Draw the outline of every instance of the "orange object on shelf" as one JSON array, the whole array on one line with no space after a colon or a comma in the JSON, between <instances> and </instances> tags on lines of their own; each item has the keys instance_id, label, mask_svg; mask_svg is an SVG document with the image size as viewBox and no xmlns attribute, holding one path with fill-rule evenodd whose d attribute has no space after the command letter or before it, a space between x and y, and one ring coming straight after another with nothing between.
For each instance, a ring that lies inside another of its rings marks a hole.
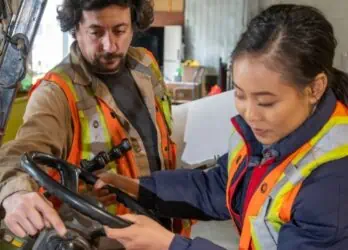
<instances>
[{"instance_id":1,"label":"orange object on shelf","mask_svg":"<svg viewBox=\"0 0 348 250\"><path fill-rule=\"evenodd\" d=\"M220 87L220 85L219 87L216 83L211 89L209 93L208 92L208 96L216 95L222 93L222 91Z\"/></svg>"}]
</instances>

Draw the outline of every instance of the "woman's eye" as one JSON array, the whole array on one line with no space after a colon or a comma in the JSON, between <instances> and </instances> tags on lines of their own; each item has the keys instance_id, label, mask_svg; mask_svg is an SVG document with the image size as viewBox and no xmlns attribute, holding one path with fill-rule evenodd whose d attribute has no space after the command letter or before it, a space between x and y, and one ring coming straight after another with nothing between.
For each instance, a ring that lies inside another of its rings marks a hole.
<instances>
[{"instance_id":1,"label":"woman's eye","mask_svg":"<svg viewBox=\"0 0 348 250\"><path fill-rule=\"evenodd\" d=\"M245 96L243 94L237 93L235 91L235 97L238 99L245 99Z\"/></svg>"},{"instance_id":2,"label":"woman's eye","mask_svg":"<svg viewBox=\"0 0 348 250\"><path fill-rule=\"evenodd\" d=\"M262 107L270 107L274 105L276 103L273 102L271 103L259 103L258 105Z\"/></svg>"}]
</instances>

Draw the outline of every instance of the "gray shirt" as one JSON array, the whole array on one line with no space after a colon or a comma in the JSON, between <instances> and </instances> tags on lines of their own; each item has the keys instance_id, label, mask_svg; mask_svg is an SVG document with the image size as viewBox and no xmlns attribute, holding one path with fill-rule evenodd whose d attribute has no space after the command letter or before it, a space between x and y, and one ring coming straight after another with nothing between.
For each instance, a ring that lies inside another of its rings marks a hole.
<instances>
[{"instance_id":1,"label":"gray shirt","mask_svg":"<svg viewBox=\"0 0 348 250\"><path fill-rule=\"evenodd\" d=\"M116 103L125 116L137 131L142 139L147 155L151 172L156 171L161 169L157 141L157 132L148 110L137 86L129 70L125 66L117 72L113 74L96 74L108 87Z\"/></svg>"}]
</instances>

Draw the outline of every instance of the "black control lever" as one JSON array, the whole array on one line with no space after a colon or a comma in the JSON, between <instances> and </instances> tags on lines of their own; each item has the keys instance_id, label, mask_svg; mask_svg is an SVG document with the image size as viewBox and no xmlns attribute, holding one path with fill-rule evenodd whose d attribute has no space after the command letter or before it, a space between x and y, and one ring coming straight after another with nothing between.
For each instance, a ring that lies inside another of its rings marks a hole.
<instances>
[{"instance_id":1,"label":"black control lever","mask_svg":"<svg viewBox=\"0 0 348 250\"><path fill-rule=\"evenodd\" d=\"M94 185L97 181L97 177L92 172L103 169L109 162L116 160L124 156L131 148L130 142L126 139L123 139L120 144L114 147L108 152L101 152L96 155L92 160L82 160L80 164L81 168L79 173L79 177L85 182L90 185ZM107 184L104 188L109 190L110 193L116 194L116 198L118 202L123 204L130 209L137 213L145 215L157 221L158 221L154 213L142 207L138 202L138 201L121 190L111 186Z\"/></svg>"},{"instance_id":2,"label":"black control lever","mask_svg":"<svg viewBox=\"0 0 348 250\"><path fill-rule=\"evenodd\" d=\"M89 172L92 172L103 169L109 162L116 160L122 157L127 151L131 150L131 146L130 142L126 139L123 139L120 144L114 147L108 152L101 152L96 155L92 160L81 160L80 165L83 169Z\"/></svg>"}]
</instances>

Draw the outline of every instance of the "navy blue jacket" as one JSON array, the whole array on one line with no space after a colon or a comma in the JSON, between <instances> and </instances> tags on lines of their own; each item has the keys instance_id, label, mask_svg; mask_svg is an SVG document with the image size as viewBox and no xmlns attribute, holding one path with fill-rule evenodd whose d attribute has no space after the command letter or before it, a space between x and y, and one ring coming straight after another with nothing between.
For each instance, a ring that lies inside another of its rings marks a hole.
<instances>
[{"instance_id":1,"label":"navy blue jacket","mask_svg":"<svg viewBox=\"0 0 348 250\"><path fill-rule=\"evenodd\" d=\"M348 249L348 158L346 157L323 165L314 171L304 182L293 205L291 221L282 226L279 234L278 245L278 250L301 250ZM217 166L207 171L195 170L156 171L152 176L141 178L140 201L143 206L153 209L163 216L182 218L190 218L202 220L226 220L231 219L225 202L227 179L227 153L218 160ZM294 151L313 137L323 126L327 122L334 110L336 102L334 95L330 89L326 94L313 115L300 127L288 136L272 146L272 151L276 153L276 161L269 167L270 171ZM224 249L203 238L187 239L177 235L171 245L170 250L211 250ZM242 130L243 136L252 148L252 157L260 157L261 144L257 142L250 129L242 118L238 116L235 118ZM246 189L248 185L250 174L245 174L242 184L236 191L232 204L234 211L241 211ZM249 172L252 167L241 164L239 171L246 167Z\"/></svg>"}]
</instances>

